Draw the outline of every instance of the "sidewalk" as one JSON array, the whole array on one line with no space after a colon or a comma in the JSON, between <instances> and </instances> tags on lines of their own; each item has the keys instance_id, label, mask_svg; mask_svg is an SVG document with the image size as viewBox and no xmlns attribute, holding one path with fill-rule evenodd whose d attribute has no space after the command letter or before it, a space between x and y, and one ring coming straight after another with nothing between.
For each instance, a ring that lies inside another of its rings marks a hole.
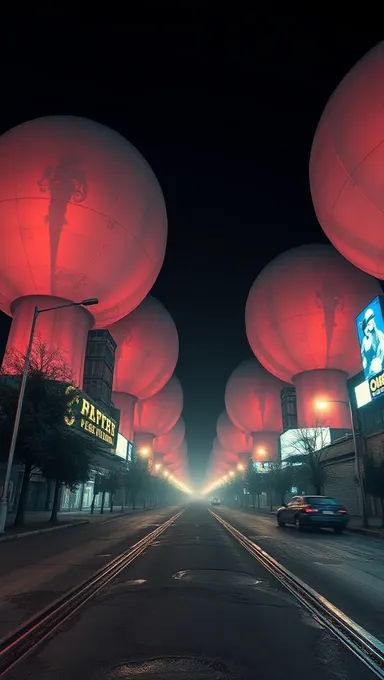
<instances>
[{"instance_id":1,"label":"sidewalk","mask_svg":"<svg viewBox=\"0 0 384 680\"><path fill-rule=\"evenodd\" d=\"M122 513L120 509L115 510L112 514L107 508L102 515L99 508L92 515L89 509L79 512L66 511L58 514L58 523L50 526L49 522L51 512L26 512L25 526L14 528L12 527L15 517L14 513L7 516L6 530L5 534L0 535L0 542L7 540L19 538L37 534L79 526L90 523L105 523L123 518L130 514L134 514L145 511L147 509L138 508L134 510L131 508L126 508Z\"/></svg>"},{"instance_id":2,"label":"sidewalk","mask_svg":"<svg viewBox=\"0 0 384 680\"><path fill-rule=\"evenodd\" d=\"M381 517L369 517L369 527L365 529L362 525L362 521L360 516L350 516L348 527L348 531L365 535L384 538L384 527L382 527L382 521ZM270 507L252 508L253 507L241 508L243 509L252 512L265 514L271 516L275 516L277 509L277 505L271 512ZM241 509L239 506L237 509Z\"/></svg>"},{"instance_id":3,"label":"sidewalk","mask_svg":"<svg viewBox=\"0 0 384 680\"><path fill-rule=\"evenodd\" d=\"M81 511L63 511L58 514L58 522L86 520L89 522L105 521L106 519L113 518L141 510L143 509L138 507L135 511L131 508L125 508L123 513L118 506L112 514L108 509L104 509L104 513L100 515L100 508L95 508L94 514L91 514L89 509ZM51 512L38 511L36 512L26 512L26 524L30 524L36 522L44 522L49 520ZM7 521L7 527L14 523L15 514L8 514Z\"/></svg>"}]
</instances>

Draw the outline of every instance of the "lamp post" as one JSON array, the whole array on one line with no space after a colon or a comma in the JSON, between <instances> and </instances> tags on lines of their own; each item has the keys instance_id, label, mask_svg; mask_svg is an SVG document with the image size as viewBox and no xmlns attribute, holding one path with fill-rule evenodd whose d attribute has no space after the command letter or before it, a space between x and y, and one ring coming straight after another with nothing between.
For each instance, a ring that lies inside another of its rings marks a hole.
<instances>
[{"instance_id":1,"label":"lamp post","mask_svg":"<svg viewBox=\"0 0 384 680\"><path fill-rule=\"evenodd\" d=\"M8 494L10 478L19 428L21 414L32 350L36 324L39 315L45 312L55 311L61 309L74 306L89 306L98 304L98 298L92 298L77 302L71 302L66 304L48 308L40 309L35 307L31 326L29 342L27 349L18 400L14 424L8 458L1 500L0 501L0 534L5 532L5 528L8 508Z\"/></svg>"},{"instance_id":2,"label":"lamp post","mask_svg":"<svg viewBox=\"0 0 384 680\"><path fill-rule=\"evenodd\" d=\"M358 483L361 502L362 518L363 527L368 527L368 519L365 493L361 462L360 449L356 434L355 425L351 401L339 400L322 400L317 402L316 403L316 407L320 410L326 410L328 404L335 403L346 405L349 409L351 424L353 441L355 453L355 470Z\"/></svg>"}]
</instances>

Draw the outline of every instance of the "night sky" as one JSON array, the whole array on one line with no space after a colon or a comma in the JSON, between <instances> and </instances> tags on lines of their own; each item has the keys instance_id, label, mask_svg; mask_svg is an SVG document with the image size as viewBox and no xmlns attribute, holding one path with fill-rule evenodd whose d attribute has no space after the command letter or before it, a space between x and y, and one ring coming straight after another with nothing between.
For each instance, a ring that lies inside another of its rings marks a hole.
<instances>
[{"instance_id":1,"label":"night sky","mask_svg":"<svg viewBox=\"0 0 384 680\"><path fill-rule=\"evenodd\" d=\"M19 23L3 29L1 49L3 68L0 119L0 133L31 118L52 114L84 115L117 130L139 149L155 172L165 194L169 223L168 247L164 265L152 292L172 314L180 335L180 357L176 371L184 390L184 407L192 475L195 481L202 477L214 434L217 417L224 407L224 388L231 371L244 359L252 356L244 330L244 309L249 288L261 269L278 253L302 243L326 241L312 208L308 178L308 164L312 139L323 108L336 85L361 56L382 39L383 35L343 24L324 31L316 20L302 21L291 15L237 24L234 18L203 20L193 16L188 23L156 24L72 24L70 29L56 21L43 26ZM0 315L0 343L2 351L8 332L9 318Z\"/></svg>"}]
</instances>

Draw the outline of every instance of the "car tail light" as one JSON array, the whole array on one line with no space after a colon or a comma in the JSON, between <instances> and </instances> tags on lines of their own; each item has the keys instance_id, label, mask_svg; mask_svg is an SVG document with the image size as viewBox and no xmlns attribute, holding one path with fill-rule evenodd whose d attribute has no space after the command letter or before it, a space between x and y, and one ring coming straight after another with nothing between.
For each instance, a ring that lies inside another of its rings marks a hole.
<instances>
[{"instance_id":1,"label":"car tail light","mask_svg":"<svg viewBox=\"0 0 384 680\"><path fill-rule=\"evenodd\" d=\"M345 509L341 509L337 512L339 512L339 514L347 514L347 511Z\"/></svg>"},{"instance_id":2,"label":"car tail light","mask_svg":"<svg viewBox=\"0 0 384 680\"><path fill-rule=\"evenodd\" d=\"M305 509L305 513L317 513L318 511L318 509L310 507L306 507Z\"/></svg>"}]
</instances>

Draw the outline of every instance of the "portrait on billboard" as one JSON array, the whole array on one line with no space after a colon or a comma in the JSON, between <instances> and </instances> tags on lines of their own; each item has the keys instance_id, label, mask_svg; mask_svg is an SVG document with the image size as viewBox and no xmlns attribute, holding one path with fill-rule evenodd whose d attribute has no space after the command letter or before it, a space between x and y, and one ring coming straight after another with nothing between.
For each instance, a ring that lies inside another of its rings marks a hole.
<instances>
[{"instance_id":1,"label":"portrait on billboard","mask_svg":"<svg viewBox=\"0 0 384 680\"><path fill-rule=\"evenodd\" d=\"M382 371L384 367L384 323L382 307L382 297L378 296L357 316L356 323L363 368L366 379L370 379Z\"/></svg>"}]
</instances>

